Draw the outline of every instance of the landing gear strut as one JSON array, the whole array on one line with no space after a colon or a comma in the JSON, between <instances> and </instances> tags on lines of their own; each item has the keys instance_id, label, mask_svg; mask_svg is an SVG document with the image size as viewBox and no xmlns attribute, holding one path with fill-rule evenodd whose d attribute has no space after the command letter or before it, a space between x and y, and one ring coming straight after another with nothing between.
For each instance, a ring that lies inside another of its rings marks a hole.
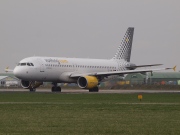
<instances>
[{"instance_id":1,"label":"landing gear strut","mask_svg":"<svg viewBox=\"0 0 180 135\"><path fill-rule=\"evenodd\" d=\"M89 92L98 92L99 90L99 88L97 87L93 87L95 88L89 89Z\"/></svg>"},{"instance_id":2,"label":"landing gear strut","mask_svg":"<svg viewBox=\"0 0 180 135\"><path fill-rule=\"evenodd\" d=\"M51 89L52 92L61 92L61 87L57 86L57 83L53 83L52 82L53 86Z\"/></svg>"}]
</instances>

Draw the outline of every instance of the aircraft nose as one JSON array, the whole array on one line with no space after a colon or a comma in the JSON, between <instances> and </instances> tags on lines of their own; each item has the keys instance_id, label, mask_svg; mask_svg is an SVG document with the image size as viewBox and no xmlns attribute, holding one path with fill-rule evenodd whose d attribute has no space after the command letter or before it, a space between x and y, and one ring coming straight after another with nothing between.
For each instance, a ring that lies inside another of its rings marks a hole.
<instances>
[{"instance_id":1,"label":"aircraft nose","mask_svg":"<svg viewBox=\"0 0 180 135\"><path fill-rule=\"evenodd\" d=\"M21 78L22 74L19 68L16 67L13 71L13 73L17 78Z\"/></svg>"}]
</instances>

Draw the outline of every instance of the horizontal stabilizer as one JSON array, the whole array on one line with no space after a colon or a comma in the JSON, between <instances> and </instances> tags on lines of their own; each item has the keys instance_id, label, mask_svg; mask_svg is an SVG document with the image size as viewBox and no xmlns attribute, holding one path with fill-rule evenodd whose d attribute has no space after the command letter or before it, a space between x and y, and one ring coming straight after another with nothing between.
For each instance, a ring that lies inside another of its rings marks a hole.
<instances>
[{"instance_id":1,"label":"horizontal stabilizer","mask_svg":"<svg viewBox=\"0 0 180 135\"><path fill-rule=\"evenodd\" d=\"M135 65L131 66L127 66L126 68L130 69L134 69L143 67L147 67L156 66L160 66L164 64L152 64L150 65L141 65L135 66L137 65L133 66Z\"/></svg>"},{"instance_id":2,"label":"horizontal stabilizer","mask_svg":"<svg viewBox=\"0 0 180 135\"><path fill-rule=\"evenodd\" d=\"M173 68L166 68L166 70L173 69L175 71L176 71L176 67L178 66L174 66Z\"/></svg>"}]
</instances>

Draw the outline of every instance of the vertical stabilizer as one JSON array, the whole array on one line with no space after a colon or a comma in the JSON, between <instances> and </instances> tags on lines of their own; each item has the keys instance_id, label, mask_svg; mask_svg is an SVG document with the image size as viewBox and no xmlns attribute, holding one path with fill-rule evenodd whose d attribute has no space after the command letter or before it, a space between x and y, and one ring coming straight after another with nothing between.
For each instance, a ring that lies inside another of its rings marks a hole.
<instances>
[{"instance_id":1,"label":"vertical stabilizer","mask_svg":"<svg viewBox=\"0 0 180 135\"><path fill-rule=\"evenodd\" d=\"M113 58L114 59L123 59L128 62L130 62L131 51L133 39L134 28L133 27L129 27L127 30L125 35L119 47L118 48L117 52Z\"/></svg>"}]
</instances>

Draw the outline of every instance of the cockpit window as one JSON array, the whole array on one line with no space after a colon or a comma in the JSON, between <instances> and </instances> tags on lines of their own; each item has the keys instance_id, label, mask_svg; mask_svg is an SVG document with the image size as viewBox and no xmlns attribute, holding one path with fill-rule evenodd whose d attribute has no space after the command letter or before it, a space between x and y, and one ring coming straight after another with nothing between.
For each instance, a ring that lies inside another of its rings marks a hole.
<instances>
[{"instance_id":1,"label":"cockpit window","mask_svg":"<svg viewBox=\"0 0 180 135\"><path fill-rule=\"evenodd\" d=\"M26 66L26 63L21 63L21 66Z\"/></svg>"},{"instance_id":2,"label":"cockpit window","mask_svg":"<svg viewBox=\"0 0 180 135\"><path fill-rule=\"evenodd\" d=\"M18 63L17 66L27 66L25 65L30 66L34 66L34 64L32 63Z\"/></svg>"},{"instance_id":3,"label":"cockpit window","mask_svg":"<svg viewBox=\"0 0 180 135\"><path fill-rule=\"evenodd\" d=\"M31 64L29 63L26 64L29 66L31 66Z\"/></svg>"}]
</instances>

